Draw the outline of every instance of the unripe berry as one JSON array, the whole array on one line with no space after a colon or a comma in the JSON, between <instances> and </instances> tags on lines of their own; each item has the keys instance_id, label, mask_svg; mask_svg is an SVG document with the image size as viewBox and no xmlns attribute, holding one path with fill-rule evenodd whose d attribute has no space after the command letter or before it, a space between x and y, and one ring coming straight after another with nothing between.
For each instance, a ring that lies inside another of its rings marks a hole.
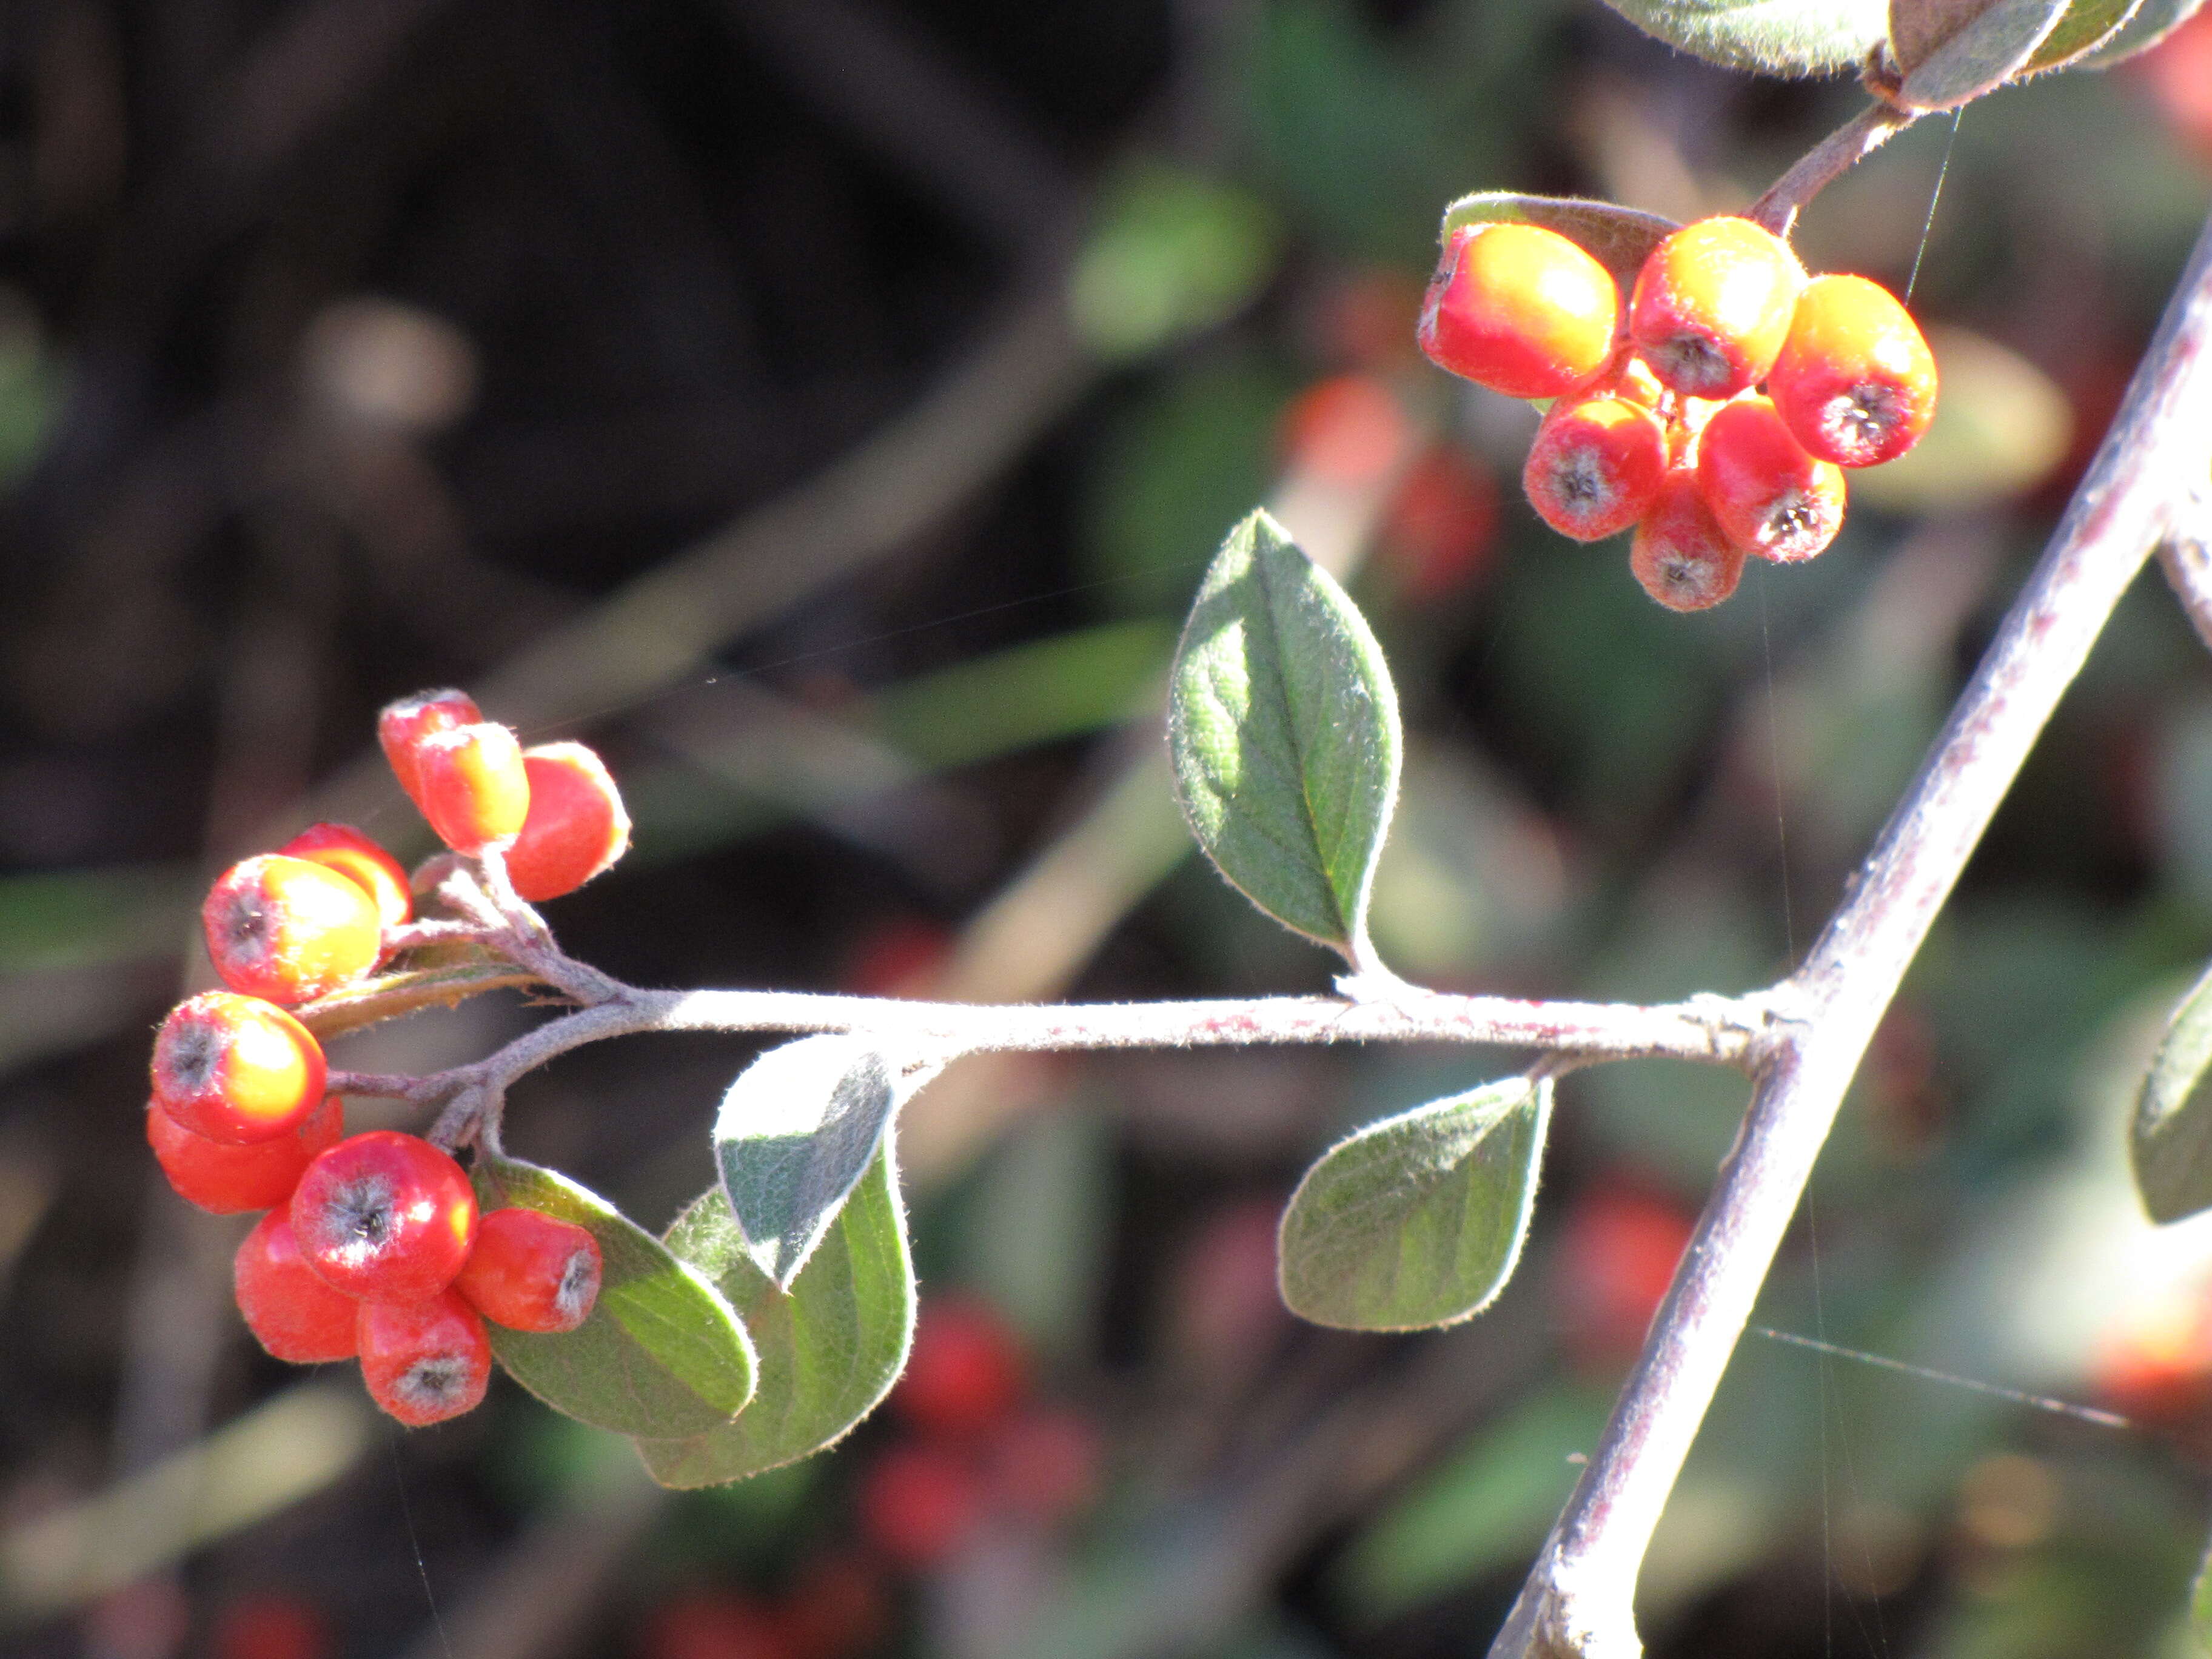
<instances>
[{"instance_id":1,"label":"unripe berry","mask_svg":"<svg viewBox=\"0 0 2212 1659\"><path fill-rule=\"evenodd\" d=\"M456 689L423 691L387 704L380 713L377 729L380 745L403 790L420 807L422 799L415 757L415 749L422 739L436 732L483 721L483 714L472 699Z\"/></svg>"},{"instance_id":2,"label":"unripe berry","mask_svg":"<svg viewBox=\"0 0 2212 1659\"><path fill-rule=\"evenodd\" d=\"M1668 464L1666 431L1650 410L1611 396L1573 403L1561 402L1547 416L1530 449L1523 473L1524 489L1532 506L1551 527L1577 540L1595 541L1627 529L1643 515L1656 495Z\"/></svg>"},{"instance_id":3,"label":"unripe berry","mask_svg":"<svg viewBox=\"0 0 2212 1659\"><path fill-rule=\"evenodd\" d=\"M1519 223L1488 223L1454 231L1425 300L1417 332L1423 351L1438 366L1507 395L1525 398L1557 397L1601 368L1613 347L1620 300L1613 278L1595 258L1567 238L1538 226Z\"/></svg>"},{"instance_id":4,"label":"unripe berry","mask_svg":"<svg viewBox=\"0 0 2212 1659\"><path fill-rule=\"evenodd\" d=\"M1744 550L1778 562L1792 562L1812 557L1831 543L1844 519L1846 485L1839 468L1806 454L1766 398L1754 394L1723 406L1706 424L1698 445L1698 472L1705 500L1724 533Z\"/></svg>"},{"instance_id":5,"label":"unripe berry","mask_svg":"<svg viewBox=\"0 0 2212 1659\"><path fill-rule=\"evenodd\" d=\"M492 1353L480 1317L459 1297L447 1291L422 1299L403 1302L365 1301L358 1304L357 1340L364 1381L371 1397L384 1411L408 1426L424 1426L467 1413L483 1401L488 1387Z\"/></svg>"},{"instance_id":6,"label":"unripe berry","mask_svg":"<svg viewBox=\"0 0 2212 1659\"><path fill-rule=\"evenodd\" d=\"M475 1196L466 1175L449 1155L421 1138L387 1129L355 1135L319 1155L302 1175L288 1206L303 1259L325 1282L353 1297L413 1303L434 1295L449 1286L469 1254L478 1221Z\"/></svg>"},{"instance_id":7,"label":"unripe berry","mask_svg":"<svg viewBox=\"0 0 2212 1659\"><path fill-rule=\"evenodd\" d=\"M208 952L219 976L234 990L287 1005L307 1000L359 980L373 969L380 951L382 922L374 902L362 885L322 864L274 853L249 858L232 866L215 882L204 904L202 916Z\"/></svg>"},{"instance_id":8,"label":"unripe berry","mask_svg":"<svg viewBox=\"0 0 2212 1659\"><path fill-rule=\"evenodd\" d=\"M1785 343L1769 377L1768 391L1778 414L1805 450L1820 459L1846 467L1869 466L1893 459L1915 445L1933 418L1937 389L1936 366L1923 336L1903 306L1880 284L1854 275L1826 275L1809 282L1800 296Z\"/></svg>"},{"instance_id":9,"label":"unripe berry","mask_svg":"<svg viewBox=\"0 0 2212 1659\"><path fill-rule=\"evenodd\" d=\"M1630 303L1630 334L1660 381L1678 392L1708 398L1726 398L1759 383L1772 366L1790 325L1792 309L1805 276L1794 255L1778 238L1748 220L1723 216L1696 222L1669 234L1653 250L1639 274Z\"/></svg>"},{"instance_id":10,"label":"unripe berry","mask_svg":"<svg viewBox=\"0 0 2212 1659\"><path fill-rule=\"evenodd\" d=\"M357 1301L325 1284L306 1267L285 1210L271 1210L242 1242L233 1261L235 1298L244 1320L267 1352L290 1363L315 1364L351 1358L356 1352Z\"/></svg>"},{"instance_id":11,"label":"unripe berry","mask_svg":"<svg viewBox=\"0 0 2212 1659\"><path fill-rule=\"evenodd\" d=\"M592 1310L601 1283L603 1258L596 1239L586 1229L527 1207L517 1206L490 1211L481 1216L472 1248L452 1288L487 1319L510 1328L547 1333L571 1332L583 1323Z\"/></svg>"},{"instance_id":12,"label":"unripe berry","mask_svg":"<svg viewBox=\"0 0 2212 1659\"><path fill-rule=\"evenodd\" d=\"M191 998L169 1012L157 1034L150 1067L155 1103L185 1129L214 1140L244 1146L274 1139L296 1129L322 1103L327 1066L316 1038L292 1016L269 1002L229 992L208 992Z\"/></svg>"},{"instance_id":13,"label":"unripe berry","mask_svg":"<svg viewBox=\"0 0 2212 1659\"><path fill-rule=\"evenodd\" d=\"M1738 584L1746 555L1722 531L1702 498L1695 470L1679 466L1666 475L1652 508L1638 524L1632 546L1631 569L1652 599L1673 611L1691 611L1709 608L1730 596Z\"/></svg>"},{"instance_id":14,"label":"unripe berry","mask_svg":"<svg viewBox=\"0 0 2212 1659\"><path fill-rule=\"evenodd\" d=\"M328 822L314 824L277 849L282 854L317 863L351 880L368 895L384 927L406 924L413 912L408 873L392 855L370 837L349 825Z\"/></svg>"},{"instance_id":15,"label":"unripe berry","mask_svg":"<svg viewBox=\"0 0 2212 1659\"><path fill-rule=\"evenodd\" d=\"M507 858L510 877L519 896L534 904L572 892L614 863L628 848L632 824L613 781L596 753L581 744L564 742L535 746L522 752L529 793L526 818Z\"/></svg>"},{"instance_id":16,"label":"unripe berry","mask_svg":"<svg viewBox=\"0 0 2212 1659\"><path fill-rule=\"evenodd\" d=\"M893 1407L912 1425L936 1437L963 1437L981 1433L1012 1413L1024 1393L1026 1366L1018 1344L1001 1317L988 1304L972 1297L932 1297L921 1309L907 1367L890 1398Z\"/></svg>"},{"instance_id":17,"label":"unripe berry","mask_svg":"<svg viewBox=\"0 0 2212 1659\"><path fill-rule=\"evenodd\" d=\"M420 792L417 802L434 830L455 852L471 855L511 844L526 821L531 788L519 743L510 728L487 721L435 733L418 743L414 752Z\"/></svg>"},{"instance_id":18,"label":"unripe berry","mask_svg":"<svg viewBox=\"0 0 2212 1659\"><path fill-rule=\"evenodd\" d=\"M333 1094L290 1132L250 1146L232 1145L213 1140L183 1127L167 1111L150 1102L146 1115L146 1137L171 1187L189 1202L212 1213L229 1214L284 1206L311 1159L342 1138L343 1109L340 1098Z\"/></svg>"}]
</instances>

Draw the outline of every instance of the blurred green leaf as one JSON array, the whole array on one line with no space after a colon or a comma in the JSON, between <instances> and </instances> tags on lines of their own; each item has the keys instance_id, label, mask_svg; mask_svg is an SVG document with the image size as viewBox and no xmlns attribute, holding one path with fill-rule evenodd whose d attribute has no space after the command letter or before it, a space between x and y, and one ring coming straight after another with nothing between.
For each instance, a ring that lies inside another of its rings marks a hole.
<instances>
[{"instance_id":1,"label":"blurred green leaf","mask_svg":"<svg viewBox=\"0 0 2212 1659\"><path fill-rule=\"evenodd\" d=\"M2075 61L2075 68L2108 68L2154 46L2198 10L2204 0L2143 0L2140 7L2114 35Z\"/></svg>"},{"instance_id":2,"label":"blurred green leaf","mask_svg":"<svg viewBox=\"0 0 2212 1659\"><path fill-rule=\"evenodd\" d=\"M2025 70L2066 14L2069 0L1890 0L1893 54L1905 71L1896 100L1905 108L1925 111L1950 109L1997 88Z\"/></svg>"},{"instance_id":3,"label":"blurred green leaf","mask_svg":"<svg viewBox=\"0 0 2212 1659\"><path fill-rule=\"evenodd\" d=\"M1164 621L1145 620L1101 625L1000 651L891 688L873 700L874 723L884 736L916 759L933 766L960 766L1033 744L1095 731L1127 718L1164 668L1173 649L1174 632Z\"/></svg>"},{"instance_id":4,"label":"blurred green leaf","mask_svg":"<svg viewBox=\"0 0 2212 1659\"><path fill-rule=\"evenodd\" d=\"M1358 1329L1409 1329L1454 1323L1483 1310L1510 1278L1527 1231L1552 1104L1552 1083L1516 1076L1370 1125L1331 1149L1304 1177L1287 1206L1279 1236L1280 1285L1285 1303L1297 1314L1316 1323Z\"/></svg>"},{"instance_id":5,"label":"blurred green leaf","mask_svg":"<svg viewBox=\"0 0 2212 1659\"><path fill-rule=\"evenodd\" d=\"M205 878L189 865L142 865L97 869L21 874L0 878L0 972L36 972L99 965L115 961L173 953L180 947Z\"/></svg>"},{"instance_id":6,"label":"blurred green leaf","mask_svg":"<svg viewBox=\"0 0 2212 1659\"><path fill-rule=\"evenodd\" d=\"M755 1360L746 1334L728 1304L703 1279L600 1198L556 1172L510 1158L480 1156L471 1173L483 1208L525 1206L586 1227L599 1243L604 1280L592 1313L578 1330L561 1334L519 1331L486 1323L494 1353L510 1375L545 1403L581 1422L623 1433L689 1434L720 1425L742 1411L755 1391Z\"/></svg>"},{"instance_id":7,"label":"blurred green leaf","mask_svg":"<svg viewBox=\"0 0 2212 1659\"><path fill-rule=\"evenodd\" d=\"M2200 1649L2212 1654L2212 1553L2209 1553L2192 1583L2189 1607L2189 1623L2190 1630Z\"/></svg>"},{"instance_id":8,"label":"blurred green leaf","mask_svg":"<svg viewBox=\"0 0 2212 1659\"><path fill-rule=\"evenodd\" d=\"M714 1132L714 1147L724 1192L754 1264L787 1291L881 1147L895 1112L935 1068L911 1075L864 1037L827 1033L783 1043L762 1054L733 1081L722 1099Z\"/></svg>"},{"instance_id":9,"label":"blurred green leaf","mask_svg":"<svg viewBox=\"0 0 2212 1659\"><path fill-rule=\"evenodd\" d=\"M1232 530L1208 574L1182 635L1171 678L1170 741L1181 801L1194 836L1224 874L1261 908L1293 929L1340 950L1361 972L1375 967L1365 927L1370 885L1396 796L1401 744L1396 696L1372 632L1344 592L1261 510Z\"/></svg>"},{"instance_id":10,"label":"blurred green leaf","mask_svg":"<svg viewBox=\"0 0 2212 1659\"><path fill-rule=\"evenodd\" d=\"M1155 159L1129 165L1104 191L1091 237L1077 258L1070 277L1069 303L1077 330L1096 353L1113 362L1143 356L1176 338L1226 319L1253 298L1273 274L1280 234L1267 204L1242 189Z\"/></svg>"},{"instance_id":11,"label":"blurred green leaf","mask_svg":"<svg viewBox=\"0 0 2212 1659\"><path fill-rule=\"evenodd\" d=\"M1463 196L1444 210L1439 240L1448 244L1454 232L1468 225L1487 222L1528 222L1555 232L1580 246L1610 272L1625 294L1630 291L1650 252L1664 237L1680 227L1662 216L1600 201L1523 195L1508 191L1486 191Z\"/></svg>"},{"instance_id":12,"label":"blurred green leaf","mask_svg":"<svg viewBox=\"0 0 2212 1659\"><path fill-rule=\"evenodd\" d=\"M14 484L38 459L61 404L64 382L58 367L46 349L37 319L29 305L11 291L0 290L0 489Z\"/></svg>"},{"instance_id":13,"label":"blurred green leaf","mask_svg":"<svg viewBox=\"0 0 2212 1659\"><path fill-rule=\"evenodd\" d=\"M1607 4L1644 31L1669 44L1725 67L1791 76L1814 76L1857 66L1886 36L1888 21L1884 0L1605 0Z\"/></svg>"},{"instance_id":14,"label":"blurred green leaf","mask_svg":"<svg viewBox=\"0 0 2212 1659\"><path fill-rule=\"evenodd\" d=\"M1963 512L1990 507L2032 489L2065 458L2072 436L2073 410L2063 392L2040 369L2021 356L1978 333L1953 325L1935 325L1926 330L1942 380L1935 419L1917 446L1893 462L1856 472L1850 481L1853 497L1899 513Z\"/></svg>"},{"instance_id":15,"label":"blurred green leaf","mask_svg":"<svg viewBox=\"0 0 2212 1659\"><path fill-rule=\"evenodd\" d=\"M2171 1018L2142 1082L2131 1135L2131 1148L2136 1182L2147 1210L2154 1222L2170 1223L2212 1206L2212 1092L2203 1088L2208 1069L2212 1069L2212 969L2208 969L2185 997Z\"/></svg>"},{"instance_id":16,"label":"blurred green leaf","mask_svg":"<svg viewBox=\"0 0 2212 1659\"><path fill-rule=\"evenodd\" d=\"M915 1316L915 1285L896 1188L890 1139L884 1146L787 1294L754 1265L720 1188L711 1189L679 1217L666 1237L670 1249L710 1277L745 1322L759 1352L759 1389L751 1407L733 1424L683 1439L640 1438L639 1449L653 1477L665 1486L690 1487L725 1484L804 1457L837 1441L879 1402L903 1368Z\"/></svg>"}]
</instances>

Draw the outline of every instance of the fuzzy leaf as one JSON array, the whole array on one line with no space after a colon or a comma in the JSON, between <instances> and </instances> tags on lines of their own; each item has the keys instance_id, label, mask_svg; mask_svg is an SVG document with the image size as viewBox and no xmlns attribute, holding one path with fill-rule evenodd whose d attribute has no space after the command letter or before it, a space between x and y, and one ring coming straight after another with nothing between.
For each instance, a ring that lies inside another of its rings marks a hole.
<instances>
[{"instance_id":1,"label":"fuzzy leaf","mask_svg":"<svg viewBox=\"0 0 2212 1659\"><path fill-rule=\"evenodd\" d=\"M1332 1148L1304 1177L1286 1207L1279 1237L1280 1292L1292 1311L1316 1323L1357 1329L1397 1330L1452 1324L1482 1310L1502 1288L1516 1261L1530 1215L1552 1103L1552 1084L1514 1077L1422 1106L1367 1127Z\"/></svg>"},{"instance_id":2,"label":"fuzzy leaf","mask_svg":"<svg viewBox=\"0 0 2212 1659\"><path fill-rule=\"evenodd\" d=\"M1906 109L1929 111L1950 109L1997 88L2026 71L2040 47L2065 16L2070 0L1890 0L1893 52L1905 74L1895 101Z\"/></svg>"},{"instance_id":3,"label":"fuzzy leaf","mask_svg":"<svg viewBox=\"0 0 2212 1659\"><path fill-rule=\"evenodd\" d=\"M1815 76L1857 66L1885 34L1887 18L1884 0L1607 0L1607 4L1647 33L1671 45L1723 66L1788 76Z\"/></svg>"},{"instance_id":4,"label":"fuzzy leaf","mask_svg":"<svg viewBox=\"0 0 2212 1659\"><path fill-rule=\"evenodd\" d=\"M2199 9L2203 0L2143 0L2140 6L2118 31L2075 62L2074 67L2100 69L2109 67L2153 46Z\"/></svg>"},{"instance_id":5,"label":"fuzzy leaf","mask_svg":"<svg viewBox=\"0 0 2212 1659\"><path fill-rule=\"evenodd\" d=\"M1632 290L1638 275L1656 244L1680 226L1662 216L1601 201L1523 195L1508 191L1486 191L1463 196L1445 209L1439 239L1447 245L1455 231L1467 225L1486 222L1526 222L1554 231L1579 246L1608 270L1626 297Z\"/></svg>"},{"instance_id":6,"label":"fuzzy leaf","mask_svg":"<svg viewBox=\"0 0 2212 1659\"><path fill-rule=\"evenodd\" d=\"M2033 73L2063 67L2112 40L2122 27L2132 20L2144 0L2073 0L2059 22L2037 49L2024 72Z\"/></svg>"},{"instance_id":7,"label":"fuzzy leaf","mask_svg":"<svg viewBox=\"0 0 2212 1659\"><path fill-rule=\"evenodd\" d=\"M916 1296L889 1137L787 1295L755 1265L720 1188L708 1191L678 1218L667 1235L668 1248L709 1277L744 1317L758 1346L760 1382L753 1404L736 1422L684 1438L640 1438L639 1450L653 1478L665 1486L690 1488L728 1483L802 1458L837 1441L878 1403L903 1368L914 1325Z\"/></svg>"},{"instance_id":8,"label":"fuzzy leaf","mask_svg":"<svg viewBox=\"0 0 2212 1659\"><path fill-rule=\"evenodd\" d=\"M1341 951L1362 973L1376 968L1365 921L1372 876L1396 797L1401 744L1395 696L1378 646L1352 602L1264 512L1255 512L1232 531L1208 572L1182 635L1170 678L1170 743L1180 799L1191 830L1224 876L1263 910L1288 927Z\"/></svg>"},{"instance_id":9,"label":"fuzzy leaf","mask_svg":"<svg viewBox=\"0 0 2212 1659\"><path fill-rule=\"evenodd\" d=\"M2212 1206L2212 1091L2203 1086L2212 1068L2212 969L2186 994L2171 1018L2142 1085L2130 1139L2136 1181L2148 1215L2157 1223L2172 1222Z\"/></svg>"},{"instance_id":10,"label":"fuzzy leaf","mask_svg":"<svg viewBox=\"0 0 2212 1659\"><path fill-rule=\"evenodd\" d=\"M878 1152L895 1111L935 1069L902 1076L900 1066L861 1037L823 1034L793 1041L763 1053L728 1088L718 1115L713 1141L724 1191L755 1264L783 1290L789 1287Z\"/></svg>"},{"instance_id":11,"label":"fuzzy leaf","mask_svg":"<svg viewBox=\"0 0 2212 1659\"><path fill-rule=\"evenodd\" d=\"M483 1207L528 1206L585 1227L595 1236L603 1255L603 1283L594 1310L580 1328L566 1334L524 1333L486 1323L494 1354L514 1378L548 1405L586 1424L627 1434L692 1434L726 1424L744 1408L755 1391L755 1358L744 1328L724 1298L702 1277L600 1198L554 1171L513 1159L478 1156L472 1176Z\"/></svg>"}]
</instances>

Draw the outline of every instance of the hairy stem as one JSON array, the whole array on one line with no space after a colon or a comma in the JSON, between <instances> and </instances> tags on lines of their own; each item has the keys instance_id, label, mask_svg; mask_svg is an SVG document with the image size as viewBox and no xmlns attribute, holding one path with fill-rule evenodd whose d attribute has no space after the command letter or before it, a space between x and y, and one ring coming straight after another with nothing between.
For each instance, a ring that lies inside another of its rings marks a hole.
<instances>
[{"instance_id":1,"label":"hairy stem","mask_svg":"<svg viewBox=\"0 0 2212 1659\"><path fill-rule=\"evenodd\" d=\"M1870 100L1857 114L1800 159L1748 209L1744 216L1783 238L1790 235L1799 213L1822 189L1917 118L1917 112L1901 110L1881 100Z\"/></svg>"},{"instance_id":2,"label":"hairy stem","mask_svg":"<svg viewBox=\"0 0 2212 1659\"><path fill-rule=\"evenodd\" d=\"M2212 223L2209 222L2120 412L2043 558L1836 915L1775 1006L1778 1018L1756 1060L1757 1087L1741 1133L1603 1437L1491 1651L1493 1658L1627 1659L1642 1652L1632 1612L1634 1582L1661 1513L1747 1318L1860 1058L1905 970L2042 727L2175 510L2204 474L2212 442Z\"/></svg>"}]
</instances>

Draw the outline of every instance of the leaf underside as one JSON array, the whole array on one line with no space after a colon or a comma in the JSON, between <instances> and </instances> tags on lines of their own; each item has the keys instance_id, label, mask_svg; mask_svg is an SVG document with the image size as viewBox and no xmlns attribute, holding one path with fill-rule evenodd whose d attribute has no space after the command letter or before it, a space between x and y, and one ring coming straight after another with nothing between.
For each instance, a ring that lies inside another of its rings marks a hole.
<instances>
[{"instance_id":1,"label":"leaf underside","mask_svg":"<svg viewBox=\"0 0 2212 1659\"><path fill-rule=\"evenodd\" d=\"M2008 83L2024 72L2069 12L2070 0L1892 0L1893 49L1905 76L1895 100L1905 108L1924 112L1952 109Z\"/></svg>"},{"instance_id":2,"label":"leaf underside","mask_svg":"<svg viewBox=\"0 0 2212 1659\"><path fill-rule=\"evenodd\" d=\"M1608 5L1645 32L1676 47L1726 67L1794 77L1821 75L1856 67L1885 36L1887 19L1884 0L1605 0Z\"/></svg>"}]
</instances>

